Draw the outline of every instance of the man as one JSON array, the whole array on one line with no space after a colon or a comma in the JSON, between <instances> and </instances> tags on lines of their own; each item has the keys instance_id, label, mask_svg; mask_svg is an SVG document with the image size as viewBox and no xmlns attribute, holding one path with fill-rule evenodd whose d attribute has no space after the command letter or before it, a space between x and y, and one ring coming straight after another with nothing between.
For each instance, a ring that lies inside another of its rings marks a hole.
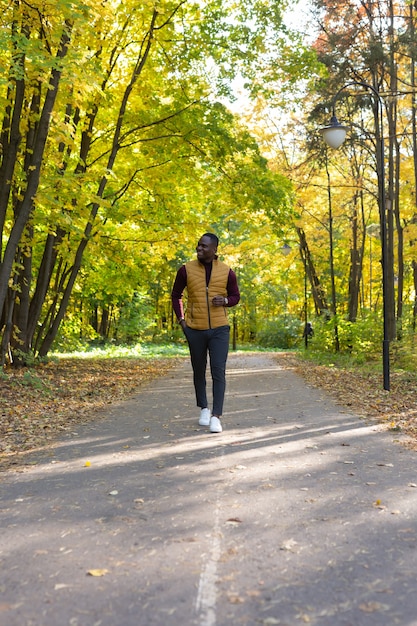
<instances>
[{"instance_id":1,"label":"man","mask_svg":"<svg viewBox=\"0 0 417 626\"><path fill-rule=\"evenodd\" d=\"M197 259L187 263L178 270L172 291L173 309L188 341L192 366L197 406L201 409L199 420L200 425L209 426L212 433L222 433L221 421L226 384L225 376L229 342L230 328L227 316L227 308L234 306L241 300L235 273L225 264L218 260L217 252L218 242L217 236L211 233L206 233L199 240L196 248ZM207 353L209 355L212 380L213 406L212 413L208 407L206 384ZM186 288L188 299L185 317L182 297Z\"/></svg>"}]
</instances>

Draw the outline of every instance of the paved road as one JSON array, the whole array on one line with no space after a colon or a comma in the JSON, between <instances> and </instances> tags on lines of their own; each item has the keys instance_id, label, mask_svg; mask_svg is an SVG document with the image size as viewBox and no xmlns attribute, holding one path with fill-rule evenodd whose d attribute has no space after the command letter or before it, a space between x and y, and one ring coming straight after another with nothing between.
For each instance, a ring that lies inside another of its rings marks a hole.
<instances>
[{"instance_id":1,"label":"paved road","mask_svg":"<svg viewBox=\"0 0 417 626\"><path fill-rule=\"evenodd\" d=\"M270 355L230 355L224 434L213 435L198 425L188 362L148 385L134 399L110 408L105 416L65 437L53 449L32 457L35 464L21 471L3 474L0 481L0 625L5 626L294 626L306 624L321 626L417 626L417 492L416 453L402 447L393 434L337 407L323 393L307 387L302 379Z\"/></svg>"}]
</instances>

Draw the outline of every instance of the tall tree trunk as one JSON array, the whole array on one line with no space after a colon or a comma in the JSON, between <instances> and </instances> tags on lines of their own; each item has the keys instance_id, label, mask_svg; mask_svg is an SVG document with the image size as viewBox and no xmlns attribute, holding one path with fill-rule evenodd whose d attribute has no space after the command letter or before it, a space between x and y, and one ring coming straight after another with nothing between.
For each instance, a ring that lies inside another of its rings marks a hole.
<instances>
[{"instance_id":1,"label":"tall tree trunk","mask_svg":"<svg viewBox=\"0 0 417 626\"><path fill-rule=\"evenodd\" d=\"M393 307L393 318L390 339L401 338L401 331L403 279L403 230L400 217L400 202L399 191L400 169L400 149L397 136L397 118L398 100L395 96L387 99L387 110L389 134L389 197L392 201L392 211L388 211L388 244L389 268L391 273L389 286ZM390 23L389 34L389 89L391 94L398 94L398 70L396 58L396 43L394 37L395 28L394 23L395 18L393 2L389 0L389 19ZM394 239L394 229L397 236L397 258L398 262L397 273L398 278L397 291L397 306L395 311L395 293L394 250L395 246ZM397 320L399 321L397 330Z\"/></svg>"},{"instance_id":2,"label":"tall tree trunk","mask_svg":"<svg viewBox=\"0 0 417 626\"><path fill-rule=\"evenodd\" d=\"M326 296L316 272L315 268L307 242L304 230L297 226L297 232L299 237L300 247L300 255L304 265L310 283L316 314L328 316L329 308L326 300Z\"/></svg>"},{"instance_id":3,"label":"tall tree trunk","mask_svg":"<svg viewBox=\"0 0 417 626\"><path fill-rule=\"evenodd\" d=\"M414 295L413 314L413 324L412 324L414 333L416 331L417 313L417 263L414 259L412 262L413 273L414 291L415 297Z\"/></svg>"},{"instance_id":4,"label":"tall tree trunk","mask_svg":"<svg viewBox=\"0 0 417 626\"><path fill-rule=\"evenodd\" d=\"M10 103L6 107L0 138L1 149L0 184L0 263L2 262L3 248L3 232L10 195L13 175L17 161L17 155L21 140L20 123L25 95L25 83L24 78L14 78L24 73L25 54L17 49L17 43L19 36L28 39L30 34L29 26L24 22L20 33L18 33L18 21L12 23L12 30L14 37L14 46L13 65L9 70L9 83L6 102ZM18 7L18 2L14 1L14 6Z\"/></svg>"},{"instance_id":5,"label":"tall tree trunk","mask_svg":"<svg viewBox=\"0 0 417 626\"><path fill-rule=\"evenodd\" d=\"M414 189L417 190L417 103L416 58L415 49L416 43L414 3L410 3L409 7L410 15L409 25L411 46L410 55L411 98L411 111L412 133L413 156L414 176ZM417 306L417 260L413 258L412 262L414 286L413 324L413 331L416 332ZM417 196L414 192L414 200L417 209ZM417 221L417 212L413 216Z\"/></svg>"},{"instance_id":6,"label":"tall tree trunk","mask_svg":"<svg viewBox=\"0 0 417 626\"><path fill-rule=\"evenodd\" d=\"M5 249L3 261L0 267L0 311L3 309L5 302L14 260L22 235L30 217L33 207L33 200L38 188L40 177L40 172L51 118L56 98L62 71L55 68L52 71L40 119L31 162L30 170L24 195L18 214L11 229L7 244ZM66 56L70 39L71 25L67 23L63 33L57 54L57 58L61 60Z\"/></svg>"},{"instance_id":7,"label":"tall tree trunk","mask_svg":"<svg viewBox=\"0 0 417 626\"><path fill-rule=\"evenodd\" d=\"M32 272L32 251L30 246L26 247L21 247L18 252L18 256L20 256L20 270L16 277L18 284L18 292L17 303L15 304L14 325L15 330L14 335L10 343L13 352L18 351L19 356L14 358L14 365L25 365L25 359L24 354L29 352L29 348L27 331L30 300L30 292ZM16 291L14 295L16 299Z\"/></svg>"},{"instance_id":8,"label":"tall tree trunk","mask_svg":"<svg viewBox=\"0 0 417 626\"><path fill-rule=\"evenodd\" d=\"M41 315L42 309L48 289L50 285L58 253L57 247L62 240L65 232L62 228L57 228L56 234L48 234L44 249L40 266L38 271L36 285L30 304L27 330L28 344L29 348L33 348L35 334Z\"/></svg>"},{"instance_id":9,"label":"tall tree trunk","mask_svg":"<svg viewBox=\"0 0 417 626\"><path fill-rule=\"evenodd\" d=\"M349 290L348 319L352 322L356 322L359 305L360 289L363 271L363 263L366 235L363 196L363 189L354 195L353 202L353 208L350 220L352 233L351 253L350 258L351 262L349 274ZM360 204L360 212L358 209L358 204Z\"/></svg>"}]
</instances>

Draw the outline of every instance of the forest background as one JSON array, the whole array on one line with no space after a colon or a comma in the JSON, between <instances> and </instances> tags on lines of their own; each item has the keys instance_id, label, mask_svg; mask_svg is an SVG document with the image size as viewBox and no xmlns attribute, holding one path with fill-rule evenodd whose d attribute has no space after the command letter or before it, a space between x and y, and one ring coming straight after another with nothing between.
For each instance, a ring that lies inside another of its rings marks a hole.
<instances>
[{"instance_id":1,"label":"forest background","mask_svg":"<svg viewBox=\"0 0 417 626\"><path fill-rule=\"evenodd\" d=\"M314 335L308 339L309 353L322 353L326 363L346 354L351 363L380 363L384 320L387 324L394 372L415 372L417 266L416 11L413 1L311 0L310 5L272 0L207 0L39 1L1 0L0 143L0 291L1 365L24 367L46 359L53 352L69 352L100 344L160 344L184 342L171 308L170 292L177 267L194 256L195 243L202 232L215 231L220 239L220 255L237 273L243 300L232 313L233 345L289 349L308 345L302 334L307 320L313 323ZM333 106L349 130L347 140L337 152L326 147L319 129L329 122ZM381 258L381 184L386 194L386 279L383 293ZM384 135L385 172L382 177L378 148Z\"/></svg>"}]
</instances>

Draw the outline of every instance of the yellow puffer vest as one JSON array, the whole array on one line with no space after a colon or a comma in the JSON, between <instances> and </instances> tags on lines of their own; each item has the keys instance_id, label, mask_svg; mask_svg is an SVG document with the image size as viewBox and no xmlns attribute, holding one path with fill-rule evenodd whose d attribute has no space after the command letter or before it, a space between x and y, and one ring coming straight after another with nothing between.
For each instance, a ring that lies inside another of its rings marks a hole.
<instances>
[{"instance_id":1,"label":"yellow puffer vest","mask_svg":"<svg viewBox=\"0 0 417 626\"><path fill-rule=\"evenodd\" d=\"M216 307L211 304L213 297L217 295L227 296L227 284L229 273L229 267L222 262L215 259L213 262L211 275L208 287L206 285L206 271L204 265L197 260L186 263L187 283L187 289L188 299L186 313L186 324L191 328L199 330L206 330L210 328L215 328L228 324L227 312L225 307Z\"/></svg>"}]
</instances>

